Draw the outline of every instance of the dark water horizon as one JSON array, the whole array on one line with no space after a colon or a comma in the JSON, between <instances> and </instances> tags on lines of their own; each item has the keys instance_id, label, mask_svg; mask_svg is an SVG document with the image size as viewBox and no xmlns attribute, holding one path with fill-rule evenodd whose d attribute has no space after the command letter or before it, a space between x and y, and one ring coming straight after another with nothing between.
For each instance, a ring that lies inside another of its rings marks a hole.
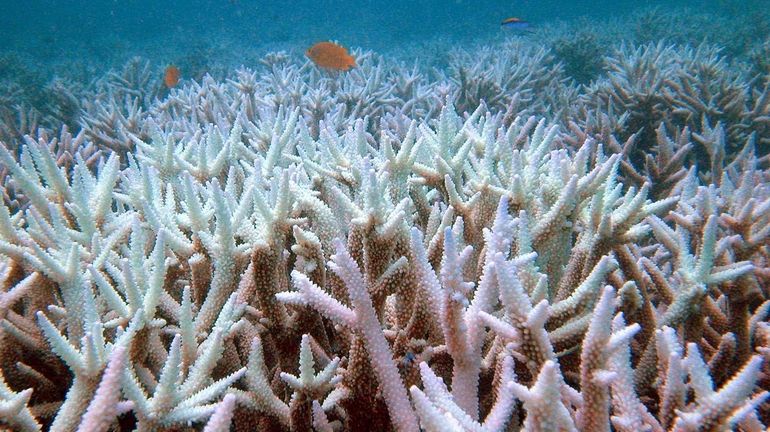
<instances>
[{"instance_id":1,"label":"dark water horizon","mask_svg":"<svg viewBox=\"0 0 770 432\"><path fill-rule=\"evenodd\" d=\"M513 16L528 20L535 26L580 18L603 19L628 15L642 8L660 7L673 13L682 8L724 14L734 10L735 2L698 0L681 1L578 1L568 2L555 0L493 1L450 0L384 1L364 0L357 1L301 0L286 2L271 2L248 0L194 1L173 0L161 2L142 0L92 2L80 0L63 1L37 0L21 2L4 0L0 17L0 47L43 57L64 53L73 46L96 46L102 43L112 43L114 49L131 51L133 43L140 45L150 40L181 45L193 45L220 38L258 45L282 43L311 43L318 40L339 40L348 45L374 49L386 49L397 43L413 42L430 38L469 39L499 34L501 20Z\"/></svg>"}]
</instances>

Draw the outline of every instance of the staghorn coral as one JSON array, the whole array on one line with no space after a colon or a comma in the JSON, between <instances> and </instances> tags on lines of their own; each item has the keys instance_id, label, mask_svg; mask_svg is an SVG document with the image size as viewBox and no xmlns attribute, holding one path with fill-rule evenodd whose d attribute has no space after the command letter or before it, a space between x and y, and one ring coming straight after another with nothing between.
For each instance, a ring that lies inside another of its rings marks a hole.
<instances>
[{"instance_id":1,"label":"staghorn coral","mask_svg":"<svg viewBox=\"0 0 770 432\"><path fill-rule=\"evenodd\" d=\"M578 136L567 139L571 146L579 146L584 138L591 137L606 144L608 151L623 155L622 170L627 182L639 185L649 181L655 190L655 196L660 196L682 177L682 168L696 167L702 176L711 177L710 182L719 184L723 163L733 163L732 158L750 149L766 155L768 148L767 125L765 121L769 108L770 94L767 87L752 87L744 84L748 79L742 72L732 69L714 48L702 45L695 49L666 46L660 43L637 48L633 53L608 58L612 69L607 80L600 80L594 83L582 98L583 104L576 117L569 121L569 128Z\"/></svg>"},{"instance_id":2,"label":"staghorn coral","mask_svg":"<svg viewBox=\"0 0 770 432\"><path fill-rule=\"evenodd\" d=\"M472 53L457 51L448 69L428 70L423 64L400 62L370 52L354 51L359 67L344 75L328 74L287 53L268 54L255 68L240 68L225 81L208 75L162 94L152 65L136 58L119 71L73 91L79 97L76 130L54 115L44 118L53 128L4 128L0 150L3 198L0 217L0 429L61 431L86 430L501 430L763 430L770 422L767 387L770 374L770 192L766 158L768 91L710 46L630 45L617 51L590 87L573 86L547 49L523 38Z\"/></svg>"},{"instance_id":3,"label":"staghorn coral","mask_svg":"<svg viewBox=\"0 0 770 432\"><path fill-rule=\"evenodd\" d=\"M580 138L534 117L519 116L509 121L482 106L463 117L446 103L435 122L415 121L403 133L381 122L381 134L370 135L361 119L341 131L327 127L314 139L301 112L243 104L211 126L205 116L177 115L175 101L164 101L149 110L156 128L149 138L131 135L134 148L123 164L117 154L63 160L46 140L29 140L18 155L0 150L16 193L28 202L23 208L0 207L0 250L4 257L0 367L5 378L3 422L32 430L174 430L193 424L209 429L356 430L365 426L397 430L579 430L694 429L699 424L754 430L766 420L766 394L754 388L765 365L764 323L768 308L767 179L750 148L729 164L717 159L721 189L691 169L676 179L671 193L651 200L653 177L636 186L621 183L622 154L609 154L590 137L577 150L561 144ZM200 88L179 89L178 99L214 92L213 79ZM227 114L231 108L214 98L206 109ZM248 75L237 84L248 91Z\"/></svg>"},{"instance_id":4,"label":"staghorn coral","mask_svg":"<svg viewBox=\"0 0 770 432\"><path fill-rule=\"evenodd\" d=\"M564 107L569 105L569 92L565 91L566 77L562 66L545 47L516 40L512 40L494 47L483 47L473 50L466 49L455 51L451 56L449 64L450 75L446 78L454 84L453 102L461 112L474 110L482 100L494 110L503 110L512 106L515 111L521 111L525 107L535 113L543 115L552 106Z\"/></svg>"},{"instance_id":5,"label":"staghorn coral","mask_svg":"<svg viewBox=\"0 0 770 432\"><path fill-rule=\"evenodd\" d=\"M607 53L607 36L603 37L592 31L584 29L576 34L568 33L564 31L552 36L551 48L555 55L564 65L565 74L580 84L588 84L602 72L602 59Z\"/></svg>"}]
</instances>

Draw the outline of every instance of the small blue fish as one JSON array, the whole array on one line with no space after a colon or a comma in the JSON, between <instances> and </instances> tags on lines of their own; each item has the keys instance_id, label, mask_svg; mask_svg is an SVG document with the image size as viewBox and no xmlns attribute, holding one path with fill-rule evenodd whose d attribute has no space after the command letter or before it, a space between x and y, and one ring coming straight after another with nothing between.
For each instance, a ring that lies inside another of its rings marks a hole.
<instances>
[{"instance_id":1,"label":"small blue fish","mask_svg":"<svg viewBox=\"0 0 770 432\"><path fill-rule=\"evenodd\" d=\"M411 367L417 359L416 355L412 352L411 351L407 351L401 361L402 365L406 367Z\"/></svg>"},{"instance_id":2,"label":"small blue fish","mask_svg":"<svg viewBox=\"0 0 770 432\"><path fill-rule=\"evenodd\" d=\"M501 22L501 27L504 29L509 29L519 31L525 31L530 30L531 24L526 21L516 17L512 17L506 19Z\"/></svg>"}]
</instances>

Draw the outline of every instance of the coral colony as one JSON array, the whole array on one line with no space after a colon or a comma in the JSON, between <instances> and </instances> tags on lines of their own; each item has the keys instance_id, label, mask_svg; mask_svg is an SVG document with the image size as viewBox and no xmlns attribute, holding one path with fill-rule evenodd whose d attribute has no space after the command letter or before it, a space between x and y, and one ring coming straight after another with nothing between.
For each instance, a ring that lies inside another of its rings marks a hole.
<instances>
[{"instance_id":1,"label":"coral colony","mask_svg":"<svg viewBox=\"0 0 770 432\"><path fill-rule=\"evenodd\" d=\"M449 65L412 65L354 49L355 69L329 73L301 57L275 53L225 79L184 77L173 89L162 88L163 67L135 60L87 88L65 90L45 107L4 106L0 151L3 203L0 207L0 428L15 431L363 431L763 431L770 423L770 177L767 154L770 143L770 95L765 74L731 63L712 45L627 44L609 53L588 86L580 86L564 72L569 58L556 59L546 46L518 39L486 48L453 52Z\"/></svg>"}]
</instances>

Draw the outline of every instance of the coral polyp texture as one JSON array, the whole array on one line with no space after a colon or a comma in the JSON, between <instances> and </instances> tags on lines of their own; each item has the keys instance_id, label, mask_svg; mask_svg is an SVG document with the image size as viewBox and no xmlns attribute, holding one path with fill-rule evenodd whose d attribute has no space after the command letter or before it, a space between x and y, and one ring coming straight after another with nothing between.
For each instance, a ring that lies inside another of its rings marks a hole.
<instances>
[{"instance_id":1,"label":"coral polyp texture","mask_svg":"<svg viewBox=\"0 0 770 432\"><path fill-rule=\"evenodd\" d=\"M146 61L134 60L86 89L66 91L44 108L2 107L0 164L0 428L16 431L362 431L764 431L770 424L770 179L766 146L770 145L770 90L711 46L625 45L607 53L602 72L594 59L581 71L579 86L548 48L517 39L478 52L455 51L446 67L406 66L370 52L353 50L358 67L345 74L325 71L285 53L269 53L258 66L241 68L227 79L184 79L175 89L158 91L159 76ZM582 61L574 43L555 52Z\"/></svg>"}]
</instances>

